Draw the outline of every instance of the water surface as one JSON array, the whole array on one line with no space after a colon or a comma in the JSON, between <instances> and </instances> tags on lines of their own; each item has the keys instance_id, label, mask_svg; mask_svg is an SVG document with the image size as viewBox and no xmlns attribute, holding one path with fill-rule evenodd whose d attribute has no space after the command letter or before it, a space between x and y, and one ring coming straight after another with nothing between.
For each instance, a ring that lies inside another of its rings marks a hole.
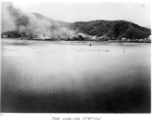
<instances>
[{"instance_id":1,"label":"water surface","mask_svg":"<svg viewBox=\"0 0 152 120\"><path fill-rule=\"evenodd\" d=\"M2 85L2 112L7 112L28 113L32 112L45 113L89 113L146 113L150 112L150 74L151 74L150 69L151 64L150 61L150 44L144 43L124 43L124 44L96 42L71 42L59 41L55 42L47 41L40 41L16 40L2 39L2 74L1 72L2 79L1 81ZM89 44L93 44L90 48Z\"/></svg>"}]
</instances>

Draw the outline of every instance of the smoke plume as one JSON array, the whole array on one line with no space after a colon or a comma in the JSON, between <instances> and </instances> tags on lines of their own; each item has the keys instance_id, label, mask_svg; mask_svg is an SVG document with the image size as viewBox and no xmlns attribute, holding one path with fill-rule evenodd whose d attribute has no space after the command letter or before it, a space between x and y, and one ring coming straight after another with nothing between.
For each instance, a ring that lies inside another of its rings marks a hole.
<instances>
[{"instance_id":1,"label":"smoke plume","mask_svg":"<svg viewBox=\"0 0 152 120\"><path fill-rule=\"evenodd\" d=\"M43 38L41 39L48 38L65 39L74 37L76 36L76 32L72 30L66 26L57 21L54 21L50 19L39 14L26 13L18 9L13 6L13 3L7 2L3 2L2 5L2 32L11 31L15 30L19 32L22 36L36 38Z\"/></svg>"}]
</instances>

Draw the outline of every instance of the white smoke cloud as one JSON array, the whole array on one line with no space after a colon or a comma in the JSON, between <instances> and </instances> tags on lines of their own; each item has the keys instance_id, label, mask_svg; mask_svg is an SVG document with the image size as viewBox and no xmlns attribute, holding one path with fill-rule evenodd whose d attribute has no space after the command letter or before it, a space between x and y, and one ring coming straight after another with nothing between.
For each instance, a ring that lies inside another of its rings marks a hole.
<instances>
[{"instance_id":1,"label":"white smoke cloud","mask_svg":"<svg viewBox=\"0 0 152 120\"><path fill-rule=\"evenodd\" d=\"M8 9L11 4L11 3L8 2L6 5L6 3L2 3L2 9L1 7L2 11L2 32L10 31L15 30L16 30L16 24L15 26L14 16L13 19L9 11L8 10Z\"/></svg>"},{"instance_id":2,"label":"white smoke cloud","mask_svg":"<svg viewBox=\"0 0 152 120\"><path fill-rule=\"evenodd\" d=\"M42 39L42 36L46 36L51 37L51 31L50 29L52 25L51 22L44 19L40 20L37 18L36 17L34 14L26 14L28 18L28 24L26 26L22 26L22 24L19 28L19 30L21 33L25 33L27 35L25 36L30 36L32 35L34 37L40 37L40 35Z\"/></svg>"},{"instance_id":3,"label":"white smoke cloud","mask_svg":"<svg viewBox=\"0 0 152 120\"><path fill-rule=\"evenodd\" d=\"M48 18L42 16L38 16L35 14L30 13L26 13L14 7L12 3L8 2L3 2L2 5L2 32L16 30L23 35L28 37L43 38L49 38L64 39L71 38L76 36L76 32L72 30L71 30L67 27L64 26L60 24L60 22L53 21Z\"/></svg>"}]
</instances>

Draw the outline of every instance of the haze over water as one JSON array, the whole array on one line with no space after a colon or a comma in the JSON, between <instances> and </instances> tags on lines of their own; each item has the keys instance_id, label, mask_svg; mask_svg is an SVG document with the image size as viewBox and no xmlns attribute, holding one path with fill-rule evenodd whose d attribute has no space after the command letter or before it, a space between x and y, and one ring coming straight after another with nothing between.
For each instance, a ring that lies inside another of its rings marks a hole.
<instances>
[{"instance_id":1,"label":"haze over water","mask_svg":"<svg viewBox=\"0 0 152 120\"><path fill-rule=\"evenodd\" d=\"M102 42L95 42L91 41L85 42L73 42L59 41L55 42L51 41L38 41L18 40L2 39L2 89L2 112L35 112L50 113L58 112L62 113L64 112L85 113L89 112L98 113L150 113L150 79L150 65L151 67L150 58L150 44L144 43L123 43L125 44L110 43L106 44Z\"/></svg>"}]
</instances>

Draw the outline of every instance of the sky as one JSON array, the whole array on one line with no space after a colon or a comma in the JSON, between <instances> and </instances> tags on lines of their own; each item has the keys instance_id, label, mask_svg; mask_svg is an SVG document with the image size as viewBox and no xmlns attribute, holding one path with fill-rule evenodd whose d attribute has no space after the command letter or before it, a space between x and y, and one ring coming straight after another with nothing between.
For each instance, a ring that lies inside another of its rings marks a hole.
<instances>
[{"instance_id":1,"label":"sky","mask_svg":"<svg viewBox=\"0 0 152 120\"><path fill-rule=\"evenodd\" d=\"M142 26L150 27L151 25L151 5L150 3L136 2L32 2L28 1L24 2L23 1L19 1L17 2L13 2L15 6L23 11L28 12L35 13L39 13L52 19L67 22L85 21L96 20L125 20L130 21Z\"/></svg>"}]
</instances>

